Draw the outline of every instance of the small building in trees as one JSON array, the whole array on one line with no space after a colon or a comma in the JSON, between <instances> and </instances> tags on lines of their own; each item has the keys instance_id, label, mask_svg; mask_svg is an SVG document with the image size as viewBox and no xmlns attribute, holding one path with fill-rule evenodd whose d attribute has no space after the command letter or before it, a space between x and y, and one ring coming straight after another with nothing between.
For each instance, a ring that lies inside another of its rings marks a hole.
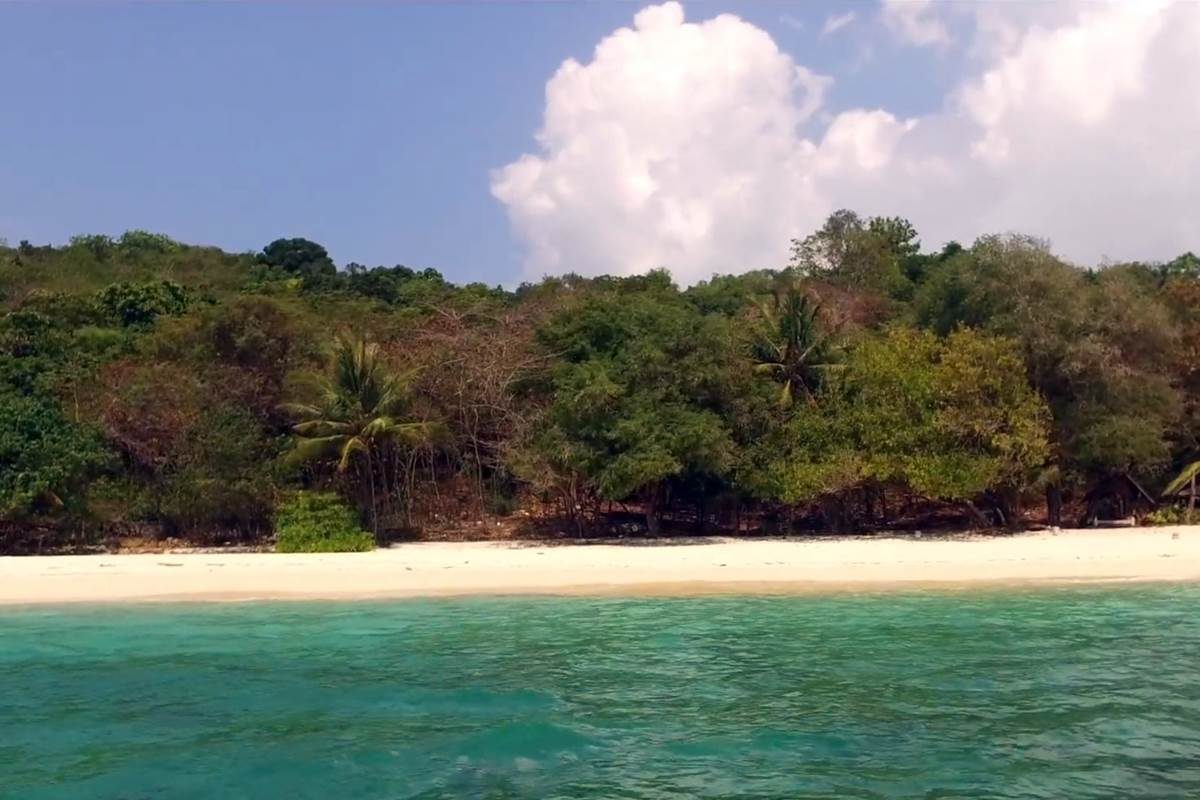
<instances>
[{"instance_id":1,"label":"small building in trees","mask_svg":"<svg viewBox=\"0 0 1200 800\"><path fill-rule=\"evenodd\" d=\"M1154 497L1137 481L1126 473L1117 473L1100 480L1085 495L1085 512L1081 523L1087 526L1110 520L1123 520L1139 517L1155 509L1158 504Z\"/></svg>"},{"instance_id":2,"label":"small building in trees","mask_svg":"<svg viewBox=\"0 0 1200 800\"><path fill-rule=\"evenodd\" d=\"M1175 490L1164 494L1164 500L1180 504L1185 512L1183 519L1185 524L1191 524L1195 518L1196 510L1200 505L1200 488L1197 484L1196 476L1193 476L1190 482Z\"/></svg>"},{"instance_id":3,"label":"small building in trees","mask_svg":"<svg viewBox=\"0 0 1200 800\"><path fill-rule=\"evenodd\" d=\"M1200 495L1200 459L1186 466L1180 474L1165 487L1164 497L1173 497L1186 501L1186 511L1185 522L1191 524L1197 504L1197 500Z\"/></svg>"}]
</instances>

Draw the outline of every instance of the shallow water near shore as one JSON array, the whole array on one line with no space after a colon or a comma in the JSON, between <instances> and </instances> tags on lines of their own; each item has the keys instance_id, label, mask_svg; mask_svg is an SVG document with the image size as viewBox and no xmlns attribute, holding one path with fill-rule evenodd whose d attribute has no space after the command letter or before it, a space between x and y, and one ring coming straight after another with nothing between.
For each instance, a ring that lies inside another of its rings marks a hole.
<instances>
[{"instance_id":1,"label":"shallow water near shore","mask_svg":"<svg viewBox=\"0 0 1200 800\"><path fill-rule=\"evenodd\" d=\"M295 603L0 609L0 798L503 798L1200 798L1200 585L1188 585L784 597L618 598L484 598L356 603Z\"/></svg>"}]
</instances>

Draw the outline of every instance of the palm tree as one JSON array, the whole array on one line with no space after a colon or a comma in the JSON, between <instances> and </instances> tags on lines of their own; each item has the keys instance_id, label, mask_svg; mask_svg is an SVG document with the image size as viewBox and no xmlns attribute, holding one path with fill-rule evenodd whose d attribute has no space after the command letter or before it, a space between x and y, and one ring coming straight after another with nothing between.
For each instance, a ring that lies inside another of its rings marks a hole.
<instances>
[{"instance_id":1,"label":"palm tree","mask_svg":"<svg viewBox=\"0 0 1200 800\"><path fill-rule=\"evenodd\" d=\"M756 371L769 374L782 384L779 404L790 407L799 391L811 402L822 381L825 373L833 367L834 348L830 337L820 329L820 307L794 284L782 290L776 289L771 303L762 305L757 334L753 346Z\"/></svg>"},{"instance_id":2,"label":"palm tree","mask_svg":"<svg viewBox=\"0 0 1200 800\"><path fill-rule=\"evenodd\" d=\"M1197 484L1200 479L1200 459L1184 467L1180 474L1165 487L1162 495L1167 496L1181 493L1185 486L1189 487L1188 509L1185 519L1187 524L1191 524L1197 496Z\"/></svg>"},{"instance_id":3,"label":"palm tree","mask_svg":"<svg viewBox=\"0 0 1200 800\"><path fill-rule=\"evenodd\" d=\"M281 409L299 421L292 427L297 437L290 459L302 462L335 460L339 473L346 473L356 466L368 485L373 530L378 536L377 481L386 485L387 471L386 452L394 445L419 445L429 442L439 430L434 422L405 420L410 404L408 376L392 373L381 359L378 345L361 338L337 337L332 374L315 380L312 401L284 404Z\"/></svg>"}]
</instances>

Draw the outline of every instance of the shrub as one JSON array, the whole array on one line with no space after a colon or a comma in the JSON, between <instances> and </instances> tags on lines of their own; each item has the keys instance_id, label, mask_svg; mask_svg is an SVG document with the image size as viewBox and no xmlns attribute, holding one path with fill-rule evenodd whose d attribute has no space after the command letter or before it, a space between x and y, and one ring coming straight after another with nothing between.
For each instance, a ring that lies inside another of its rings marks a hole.
<instances>
[{"instance_id":1,"label":"shrub","mask_svg":"<svg viewBox=\"0 0 1200 800\"><path fill-rule=\"evenodd\" d=\"M271 446L256 418L248 412L236 407L210 406L172 450L162 480L156 485L160 518L172 532L199 533L238 532L243 536L270 526L275 477L269 465L273 463Z\"/></svg>"},{"instance_id":2,"label":"shrub","mask_svg":"<svg viewBox=\"0 0 1200 800\"><path fill-rule=\"evenodd\" d=\"M374 548L374 538L362 529L355 513L335 495L331 493L298 492L278 509L276 517L276 551L281 552L354 552L367 551Z\"/></svg>"},{"instance_id":3,"label":"shrub","mask_svg":"<svg viewBox=\"0 0 1200 800\"><path fill-rule=\"evenodd\" d=\"M165 315L181 316L192 304L192 293L186 288L170 281L163 280L156 283L118 283L107 286L96 297L97 305L108 317L125 326L145 328L153 323L157 317Z\"/></svg>"},{"instance_id":4,"label":"shrub","mask_svg":"<svg viewBox=\"0 0 1200 800\"><path fill-rule=\"evenodd\" d=\"M1155 526L1162 525L1177 525L1188 524L1187 511L1183 505L1162 506L1146 515L1142 520L1142 524ZM1200 512L1195 516L1200 520Z\"/></svg>"},{"instance_id":5,"label":"shrub","mask_svg":"<svg viewBox=\"0 0 1200 800\"><path fill-rule=\"evenodd\" d=\"M123 257L149 257L177 253L180 249L179 243L164 235L136 229L126 231L116 242L116 248Z\"/></svg>"},{"instance_id":6,"label":"shrub","mask_svg":"<svg viewBox=\"0 0 1200 800\"><path fill-rule=\"evenodd\" d=\"M99 434L90 427L71 422L64 418L55 401L42 397L0 392L0 519L16 519L62 510L79 512L87 484L110 465L110 456Z\"/></svg>"}]
</instances>

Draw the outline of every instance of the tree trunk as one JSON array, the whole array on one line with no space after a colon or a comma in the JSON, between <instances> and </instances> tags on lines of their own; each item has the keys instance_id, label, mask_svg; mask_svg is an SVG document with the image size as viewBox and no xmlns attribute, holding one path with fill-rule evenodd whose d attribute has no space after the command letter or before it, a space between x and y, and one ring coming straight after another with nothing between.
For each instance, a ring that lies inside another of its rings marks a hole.
<instances>
[{"instance_id":1,"label":"tree trunk","mask_svg":"<svg viewBox=\"0 0 1200 800\"><path fill-rule=\"evenodd\" d=\"M656 537L660 535L660 518L659 514L660 508L660 488L658 484L654 484L651 488L646 506L646 522L648 535L652 537Z\"/></svg>"},{"instance_id":2,"label":"tree trunk","mask_svg":"<svg viewBox=\"0 0 1200 800\"><path fill-rule=\"evenodd\" d=\"M1197 476L1193 475L1190 481L1190 494L1186 516L1185 518L1186 524L1191 524L1193 520L1193 514L1195 509L1197 488Z\"/></svg>"},{"instance_id":3,"label":"tree trunk","mask_svg":"<svg viewBox=\"0 0 1200 800\"><path fill-rule=\"evenodd\" d=\"M365 451L367 465L366 474L369 487L371 514L372 531L377 544L378 542L379 533L378 524L378 513L376 499L375 480L374 476L373 461L369 451Z\"/></svg>"},{"instance_id":4,"label":"tree trunk","mask_svg":"<svg viewBox=\"0 0 1200 800\"><path fill-rule=\"evenodd\" d=\"M1061 527L1062 503L1062 492L1060 487L1056 485L1046 486L1045 495L1046 493L1047 518L1048 524L1055 527Z\"/></svg>"},{"instance_id":5,"label":"tree trunk","mask_svg":"<svg viewBox=\"0 0 1200 800\"><path fill-rule=\"evenodd\" d=\"M820 511L826 527L830 532L837 534L843 532L844 515L842 511L842 502L835 496L825 496L820 501ZM788 520L790 526L791 518L791 506L788 506Z\"/></svg>"},{"instance_id":6,"label":"tree trunk","mask_svg":"<svg viewBox=\"0 0 1200 800\"><path fill-rule=\"evenodd\" d=\"M975 505L972 501L966 501L965 506L981 527L982 528L991 528L992 524Z\"/></svg>"}]
</instances>

